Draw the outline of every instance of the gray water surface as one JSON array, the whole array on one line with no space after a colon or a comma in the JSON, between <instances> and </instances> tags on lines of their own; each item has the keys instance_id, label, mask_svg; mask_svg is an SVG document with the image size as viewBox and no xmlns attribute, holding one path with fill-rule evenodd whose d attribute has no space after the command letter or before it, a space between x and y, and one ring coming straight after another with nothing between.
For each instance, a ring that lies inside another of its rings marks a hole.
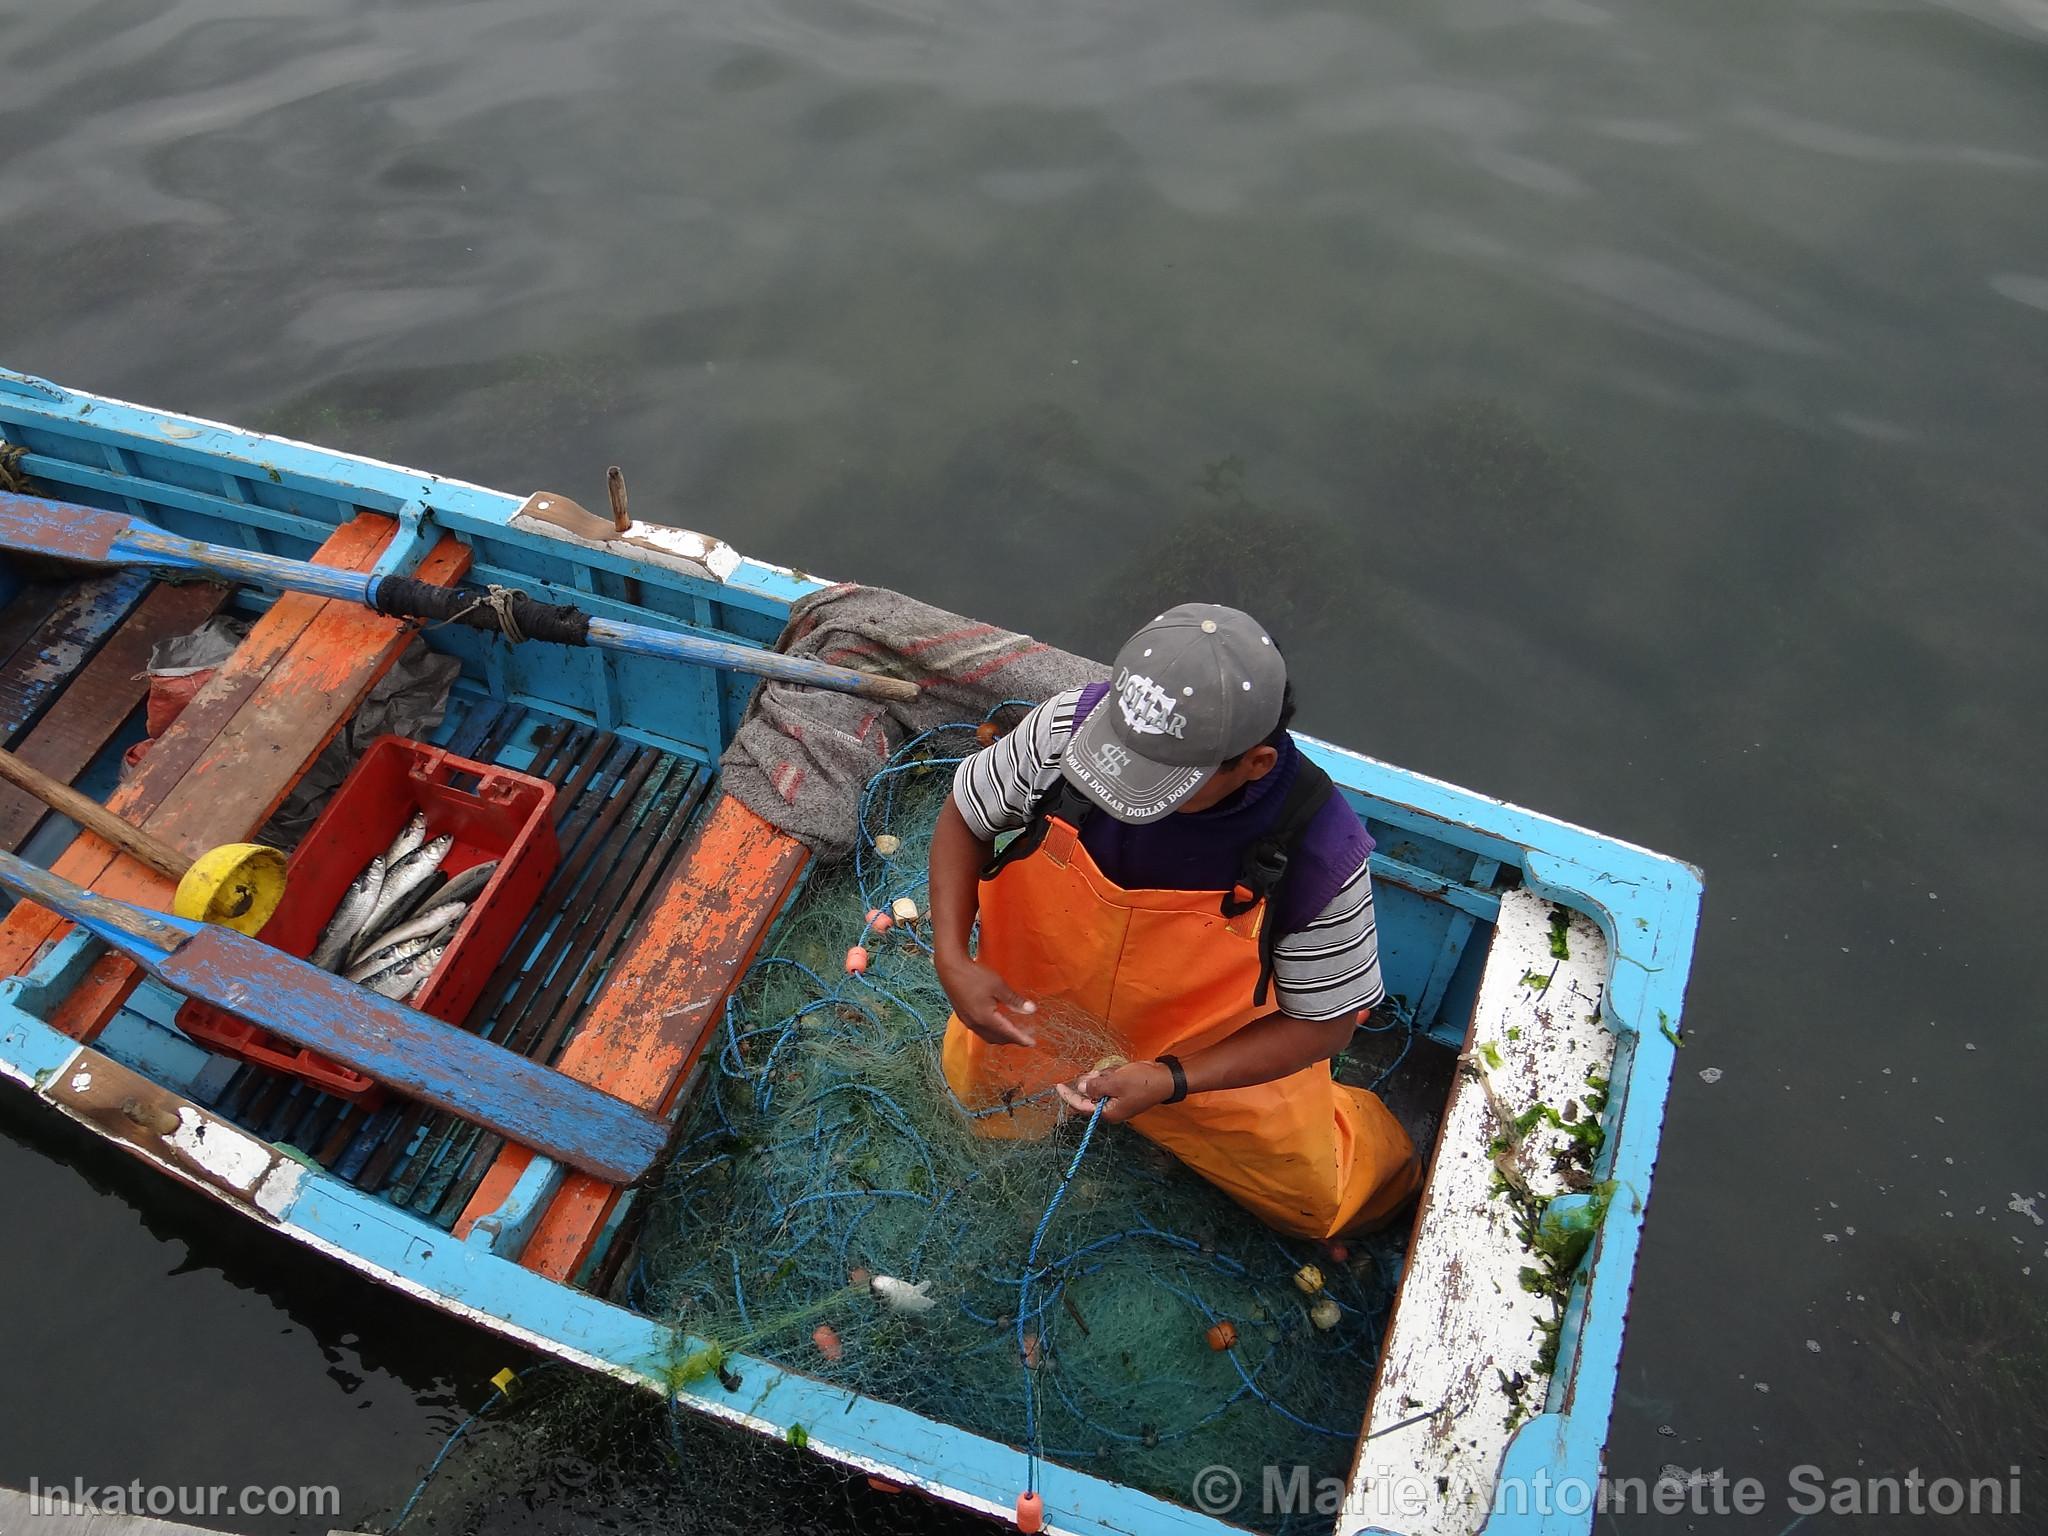
<instances>
[{"instance_id":1,"label":"gray water surface","mask_svg":"<svg viewBox=\"0 0 2048 1536\"><path fill-rule=\"evenodd\" d=\"M374 4L0 0L0 361L83 388L324 441L519 492L544 486L600 506L605 464L625 466L636 512L717 533L770 560L875 582L1102 655L1166 593L1242 603L1278 629L1301 687L1304 727L1364 751L1698 861L1711 882L1682 1055L1634 1301L1609 1460L1628 1476L1719 1468L1772 1489L1767 1511L1692 1527L1780 1535L1793 1467L1852 1477L2027 1468L2034 1509L2048 1509L2048 1155L2038 879L2048 718L2048 4L2041 0L1410 0L1346 9L1240 0ZM345 1522L390 1512L508 1351L251 1232L12 1105L0 1110L0 1271L15 1330L0 1390L0 1479L338 1483ZM1601 1535L1685 1529L1683 1519L1603 1518ZM1907 1529L1817 1513L1803 1530Z\"/></svg>"}]
</instances>

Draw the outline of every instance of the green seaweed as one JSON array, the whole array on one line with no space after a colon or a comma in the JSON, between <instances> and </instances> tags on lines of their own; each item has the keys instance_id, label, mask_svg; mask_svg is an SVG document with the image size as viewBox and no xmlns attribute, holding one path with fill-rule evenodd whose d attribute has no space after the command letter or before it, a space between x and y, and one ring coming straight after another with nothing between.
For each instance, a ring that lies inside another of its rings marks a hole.
<instances>
[{"instance_id":1,"label":"green seaweed","mask_svg":"<svg viewBox=\"0 0 2048 1536\"><path fill-rule=\"evenodd\" d=\"M721 1373L726 1366L727 1352L723 1346L715 1342L710 1342L690 1350L666 1369L665 1378L672 1392L688 1387Z\"/></svg>"},{"instance_id":2,"label":"green seaweed","mask_svg":"<svg viewBox=\"0 0 2048 1536\"><path fill-rule=\"evenodd\" d=\"M1498 1071L1502 1066L1502 1057L1496 1045L1491 1042L1483 1042L1478 1048L1482 1057L1490 1068Z\"/></svg>"},{"instance_id":3,"label":"green seaweed","mask_svg":"<svg viewBox=\"0 0 2048 1536\"><path fill-rule=\"evenodd\" d=\"M1539 991L1546 990L1551 980L1550 975L1533 970L1526 973L1522 979L1523 984L1532 990Z\"/></svg>"},{"instance_id":4,"label":"green seaweed","mask_svg":"<svg viewBox=\"0 0 2048 1536\"><path fill-rule=\"evenodd\" d=\"M1552 912L1549 922L1549 946L1552 956L1561 961L1570 959L1569 934L1570 914L1565 908L1557 908Z\"/></svg>"}]
</instances>

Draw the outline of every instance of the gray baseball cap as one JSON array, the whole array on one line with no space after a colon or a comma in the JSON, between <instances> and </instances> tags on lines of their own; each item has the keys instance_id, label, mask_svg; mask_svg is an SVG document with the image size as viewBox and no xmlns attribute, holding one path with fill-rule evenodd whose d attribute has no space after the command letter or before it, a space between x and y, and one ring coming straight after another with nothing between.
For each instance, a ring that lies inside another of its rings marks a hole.
<instances>
[{"instance_id":1,"label":"gray baseball cap","mask_svg":"<svg viewBox=\"0 0 2048 1536\"><path fill-rule=\"evenodd\" d=\"M1172 608L1134 635L1118 653L1110 693L1074 733L1061 762L1064 776L1104 810L1124 823L1143 824L1163 819L1208 781L1223 763L1265 740L1279 722L1286 686L1285 663L1261 625L1242 611L1218 605L1184 604Z\"/></svg>"}]
</instances>

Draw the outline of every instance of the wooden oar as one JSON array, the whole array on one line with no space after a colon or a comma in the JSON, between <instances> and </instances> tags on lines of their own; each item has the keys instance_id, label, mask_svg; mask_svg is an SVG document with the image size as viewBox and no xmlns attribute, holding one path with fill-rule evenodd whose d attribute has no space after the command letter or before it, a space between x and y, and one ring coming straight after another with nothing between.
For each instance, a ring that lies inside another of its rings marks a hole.
<instances>
[{"instance_id":1,"label":"wooden oar","mask_svg":"<svg viewBox=\"0 0 2048 1536\"><path fill-rule=\"evenodd\" d=\"M0 777L177 884L175 906L179 916L220 923L247 934L258 933L276 909L284 894L287 859L280 850L253 843L226 844L195 859L5 750L0 750Z\"/></svg>"},{"instance_id":2,"label":"wooden oar","mask_svg":"<svg viewBox=\"0 0 2048 1536\"><path fill-rule=\"evenodd\" d=\"M249 1020L301 1047L312 1049L418 1100L472 1121L608 1183L630 1183L646 1172L667 1142L668 1123L590 1086L230 930L149 911L94 893L10 854L0 853L0 886L45 906L117 948L168 986Z\"/></svg>"},{"instance_id":3,"label":"wooden oar","mask_svg":"<svg viewBox=\"0 0 2048 1536\"><path fill-rule=\"evenodd\" d=\"M408 578L355 572L180 538L131 516L35 497L0 494L0 548L104 566L124 566L207 576L356 603L390 615L461 624L518 639L535 639L669 659L892 702L913 702L920 694L915 683L770 651L594 616L574 607L540 602L524 594L442 587Z\"/></svg>"}]
</instances>

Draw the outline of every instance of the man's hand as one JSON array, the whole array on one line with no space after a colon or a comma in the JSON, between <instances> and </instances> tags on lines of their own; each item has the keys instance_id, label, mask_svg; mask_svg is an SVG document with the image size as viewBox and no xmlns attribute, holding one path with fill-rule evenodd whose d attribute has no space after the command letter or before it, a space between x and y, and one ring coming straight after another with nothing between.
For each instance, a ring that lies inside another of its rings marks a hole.
<instances>
[{"instance_id":1,"label":"man's hand","mask_svg":"<svg viewBox=\"0 0 2048 1536\"><path fill-rule=\"evenodd\" d=\"M942 958L937 966L939 979L963 1025L992 1044L1034 1046L1037 1038L1027 1022L1036 1005L1013 991L993 969L965 957L949 961Z\"/></svg>"},{"instance_id":2,"label":"man's hand","mask_svg":"<svg viewBox=\"0 0 2048 1536\"><path fill-rule=\"evenodd\" d=\"M1077 1115L1093 1115L1097 1100L1108 1099L1102 1118L1111 1123L1121 1123L1159 1105L1171 1096L1174 1086L1171 1071L1161 1062L1147 1061L1089 1072L1070 1085L1061 1082L1056 1088L1062 1099Z\"/></svg>"}]
</instances>

